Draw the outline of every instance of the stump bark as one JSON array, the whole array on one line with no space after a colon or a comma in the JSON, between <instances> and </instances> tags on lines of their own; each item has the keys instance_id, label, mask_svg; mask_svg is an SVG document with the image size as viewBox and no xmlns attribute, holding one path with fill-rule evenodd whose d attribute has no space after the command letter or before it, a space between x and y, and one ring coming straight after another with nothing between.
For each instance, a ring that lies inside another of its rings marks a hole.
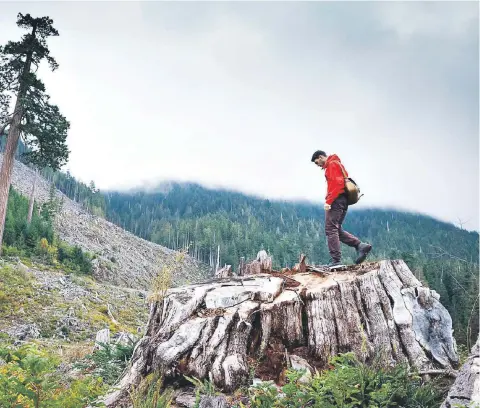
<instances>
[{"instance_id":1,"label":"stump bark","mask_svg":"<svg viewBox=\"0 0 480 408\"><path fill-rule=\"evenodd\" d=\"M463 365L454 383L450 389L447 397L440 408L452 408L460 406L464 406L474 408L480 407L480 336L476 343L472 348L471 352L467 360Z\"/></svg>"},{"instance_id":2,"label":"stump bark","mask_svg":"<svg viewBox=\"0 0 480 408\"><path fill-rule=\"evenodd\" d=\"M143 377L156 370L163 372L166 380L180 378L184 375L211 380L217 388L230 392L249 382L249 363L261 357L264 365L257 365L257 375L263 379L278 379L279 369L286 367L285 355L294 354L306 359L312 367L323 368L330 358L339 353L352 351L361 358L368 360L378 353L384 353L386 365L406 361L413 367L422 370L458 367L458 360L450 315L441 304L437 293L421 285L403 261L382 261L365 265L349 267L345 271L325 274L308 272L285 276L277 272L226 278L169 290L163 301L151 304L147 332L135 348L130 367L117 386L118 390L108 396L105 401L107 406L113 406L125 393L128 388L137 384Z\"/></svg>"}]
</instances>

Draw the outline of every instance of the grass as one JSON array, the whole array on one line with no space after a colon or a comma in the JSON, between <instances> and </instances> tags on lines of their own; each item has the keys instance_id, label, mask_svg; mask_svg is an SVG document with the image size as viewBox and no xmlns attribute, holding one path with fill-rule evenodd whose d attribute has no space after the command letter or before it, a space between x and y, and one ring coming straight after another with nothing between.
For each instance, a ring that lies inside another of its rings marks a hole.
<instances>
[{"instance_id":1,"label":"grass","mask_svg":"<svg viewBox=\"0 0 480 408\"><path fill-rule=\"evenodd\" d=\"M17 316L19 314L26 313L36 309L36 307L43 305L45 302L35 297L35 289L33 285L33 278L31 274L19 268L15 268L11 266L4 266L0 268L0 318L4 319Z\"/></svg>"}]
</instances>

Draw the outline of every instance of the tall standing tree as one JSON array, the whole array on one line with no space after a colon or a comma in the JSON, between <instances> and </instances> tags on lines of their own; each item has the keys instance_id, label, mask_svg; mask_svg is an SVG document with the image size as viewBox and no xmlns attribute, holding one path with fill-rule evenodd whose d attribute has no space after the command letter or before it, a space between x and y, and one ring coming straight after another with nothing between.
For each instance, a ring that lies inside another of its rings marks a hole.
<instances>
[{"instance_id":1,"label":"tall standing tree","mask_svg":"<svg viewBox=\"0 0 480 408\"><path fill-rule=\"evenodd\" d=\"M0 175L0 254L3 235L7 204L15 153L20 136L28 149L25 159L38 168L49 167L53 169L59 169L67 162L69 153L66 143L67 134L70 124L60 112L58 107L49 103L50 97L46 94L43 82L38 78L36 73L41 63L47 61L52 71L58 69L58 64L50 54L46 41L48 37L59 35L57 30L53 27L53 21L48 17L33 18L28 14L24 15L19 13L17 17L17 26L30 31L17 42L9 41L6 45L0 48L0 134L8 128L7 139ZM16 98L13 112L9 114L13 98Z\"/></svg>"}]
</instances>

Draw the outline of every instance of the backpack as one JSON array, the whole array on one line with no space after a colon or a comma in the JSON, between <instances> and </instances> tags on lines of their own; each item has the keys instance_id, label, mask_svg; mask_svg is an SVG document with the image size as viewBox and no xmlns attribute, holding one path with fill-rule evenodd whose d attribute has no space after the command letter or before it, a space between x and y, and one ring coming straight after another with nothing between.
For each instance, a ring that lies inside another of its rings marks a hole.
<instances>
[{"instance_id":1,"label":"backpack","mask_svg":"<svg viewBox=\"0 0 480 408\"><path fill-rule=\"evenodd\" d=\"M348 205L353 205L357 203L363 194L360 194L360 188L358 184L351 178L347 176L345 170L343 166L340 162L335 162L340 165L344 177L345 183L345 188L344 190L347 197L347 201Z\"/></svg>"}]
</instances>

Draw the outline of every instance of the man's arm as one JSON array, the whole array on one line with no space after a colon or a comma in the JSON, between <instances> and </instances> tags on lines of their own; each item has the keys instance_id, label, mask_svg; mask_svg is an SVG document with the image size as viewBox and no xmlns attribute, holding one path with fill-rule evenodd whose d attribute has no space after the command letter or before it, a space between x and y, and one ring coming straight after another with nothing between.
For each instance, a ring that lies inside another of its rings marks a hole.
<instances>
[{"instance_id":1,"label":"man's arm","mask_svg":"<svg viewBox=\"0 0 480 408\"><path fill-rule=\"evenodd\" d=\"M327 187L327 194L325 202L326 204L331 205L335 200L338 196L344 192L345 184L344 176L341 168L339 163L335 162L331 162L326 169Z\"/></svg>"}]
</instances>

